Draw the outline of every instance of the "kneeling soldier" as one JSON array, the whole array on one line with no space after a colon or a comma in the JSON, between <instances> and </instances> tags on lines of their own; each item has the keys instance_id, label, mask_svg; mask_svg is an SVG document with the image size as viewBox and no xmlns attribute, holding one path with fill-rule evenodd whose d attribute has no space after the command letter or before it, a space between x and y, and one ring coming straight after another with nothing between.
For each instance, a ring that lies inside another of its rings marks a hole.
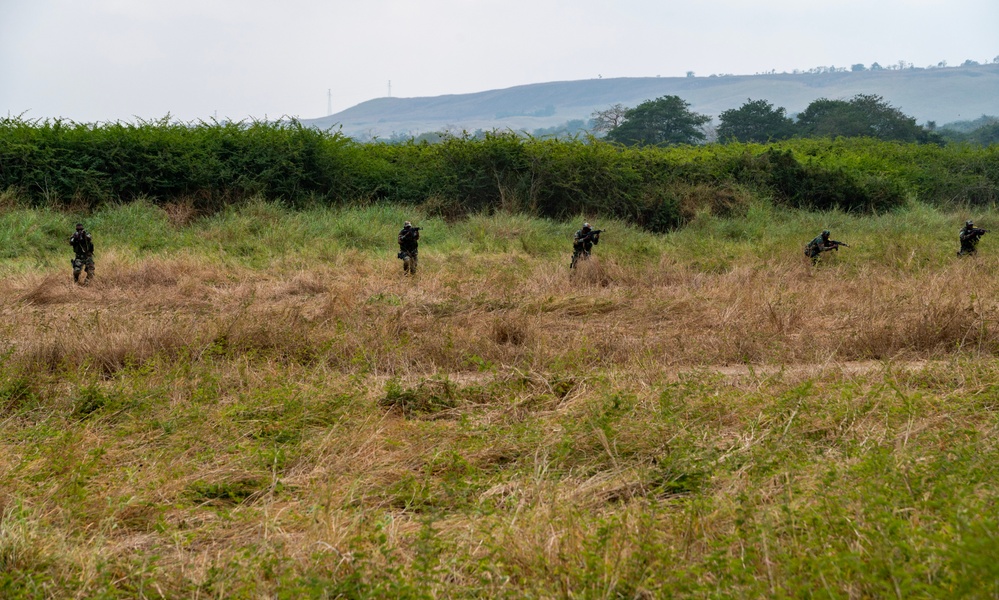
<instances>
[{"instance_id":1,"label":"kneeling soldier","mask_svg":"<svg viewBox=\"0 0 999 600\"><path fill-rule=\"evenodd\" d=\"M836 250L841 246L850 247L845 243L829 239L830 231L824 229L821 234L808 243L804 251L805 255L811 258L813 264L817 264L820 254L825 251Z\"/></svg>"},{"instance_id":2,"label":"kneeling soldier","mask_svg":"<svg viewBox=\"0 0 999 600\"><path fill-rule=\"evenodd\" d=\"M573 251L570 268L575 268L577 262L580 257L589 258L593 246L599 244L599 235L604 230L593 230L588 222L584 222L581 229L574 234L573 245Z\"/></svg>"},{"instance_id":3,"label":"kneeling soldier","mask_svg":"<svg viewBox=\"0 0 999 600\"><path fill-rule=\"evenodd\" d=\"M981 236L989 231L981 228L976 228L972 220L968 220L959 232L960 249L957 254L958 256L973 255L977 254L977 246Z\"/></svg>"}]
</instances>

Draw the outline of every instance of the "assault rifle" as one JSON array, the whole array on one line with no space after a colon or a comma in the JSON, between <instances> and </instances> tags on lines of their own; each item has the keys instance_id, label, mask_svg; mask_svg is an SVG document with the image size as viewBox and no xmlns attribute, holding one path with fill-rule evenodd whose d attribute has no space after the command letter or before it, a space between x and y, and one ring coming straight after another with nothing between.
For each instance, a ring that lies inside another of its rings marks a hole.
<instances>
[{"instance_id":1,"label":"assault rifle","mask_svg":"<svg viewBox=\"0 0 999 600\"><path fill-rule=\"evenodd\" d=\"M592 237L601 233L606 230L600 229L592 230L578 240L578 242L584 242Z\"/></svg>"},{"instance_id":2,"label":"assault rifle","mask_svg":"<svg viewBox=\"0 0 999 600\"><path fill-rule=\"evenodd\" d=\"M400 241L411 238L415 232L418 232L423 228L419 227L411 227L403 233L401 233L399 237Z\"/></svg>"},{"instance_id":3,"label":"assault rifle","mask_svg":"<svg viewBox=\"0 0 999 600\"><path fill-rule=\"evenodd\" d=\"M849 244L843 242L832 240L827 240L826 244L832 247L830 248L838 251L838 247L842 246L845 247L849 247Z\"/></svg>"}]
</instances>

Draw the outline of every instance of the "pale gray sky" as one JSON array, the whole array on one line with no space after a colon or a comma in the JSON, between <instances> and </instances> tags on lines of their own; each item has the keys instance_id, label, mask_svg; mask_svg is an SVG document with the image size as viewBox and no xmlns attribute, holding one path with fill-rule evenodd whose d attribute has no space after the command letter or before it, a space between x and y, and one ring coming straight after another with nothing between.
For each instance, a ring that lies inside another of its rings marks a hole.
<instances>
[{"instance_id":1,"label":"pale gray sky","mask_svg":"<svg viewBox=\"0 0 999 600\"><path fill-rule=\"evenodd\" d=\"M0 0L0 111L29 118L61 117L83 122L161 118L168 113L181 120L275 118L283 115L313 118L326 115L328 89L332 89L333 112L388 94L405 97L468 93L532 83L601 77L742 74L878 62L884 66L906 60L921 68L944 61L954 67L967 59L990 63L999 53L999 0L281 0Z\"/></svg>"}]
</instances>

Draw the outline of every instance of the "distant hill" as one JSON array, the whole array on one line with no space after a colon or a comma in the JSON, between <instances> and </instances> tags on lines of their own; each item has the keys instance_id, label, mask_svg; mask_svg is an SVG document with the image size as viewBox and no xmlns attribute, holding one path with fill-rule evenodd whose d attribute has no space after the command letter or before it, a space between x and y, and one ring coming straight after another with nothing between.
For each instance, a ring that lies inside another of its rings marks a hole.
<instances>
[{"instance_id":1,"label":"distant hill","mask_svg":"<svg viewBox=\"0 0 999 600\"><path fill-rule=\"evenodd\" d=\"M690 103L692 110L716 118L724 110L741 107L748 99L764 99L794 115L818 98L848 99L858 94L877 94L921 123L934 120L938 125L999 113L999 64L923 69L912 68L874 71L667 78L615 78L533 84L468 94L410 98L388 97L370 100L330 116L314 119L302 119L303 124L323 129L340 125L345 134L362 139L443 131L510 129L529 131L557 126L576 119L588 120L593 112L619 103L632 107L644 101L666 95L677 95Z\"/></svg>"}]
</instances>

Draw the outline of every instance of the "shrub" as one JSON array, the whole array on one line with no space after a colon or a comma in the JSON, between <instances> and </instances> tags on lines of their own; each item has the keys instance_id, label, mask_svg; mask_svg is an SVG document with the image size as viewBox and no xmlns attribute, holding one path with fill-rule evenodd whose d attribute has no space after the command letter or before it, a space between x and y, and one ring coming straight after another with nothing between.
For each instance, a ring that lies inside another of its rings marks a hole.
<instances>
[{"instance_id":1,"label":"shrub","mask_svg":"<svg viewBox=\"0 0 999 600\"><path fill-rule=\"evenodd\" d=\"M30 203L88 209L109 202L145 200L164 207L175 224L258 196L282 201L289 206L362 204L376 202L426 206L426 213L451 220L499 210L558 219L584 214L620 217L659 233L680 227L699 211L710 210L714 215L737 214L755 194L792 207L854 211L885 211L902 204L910 196L931 204L989 204L999 199L999 147L951 146L885 142L865 138L790 140L774 144L718 144L665 148L625 148L594 139L537 139L499 131L476 136L442 136L440 143L360 144L336 132L312 130L297 123L177 123L167 120L96 125L0 118L0 186L7 205L14 194Z\"/></svg>"}]
</instances>

